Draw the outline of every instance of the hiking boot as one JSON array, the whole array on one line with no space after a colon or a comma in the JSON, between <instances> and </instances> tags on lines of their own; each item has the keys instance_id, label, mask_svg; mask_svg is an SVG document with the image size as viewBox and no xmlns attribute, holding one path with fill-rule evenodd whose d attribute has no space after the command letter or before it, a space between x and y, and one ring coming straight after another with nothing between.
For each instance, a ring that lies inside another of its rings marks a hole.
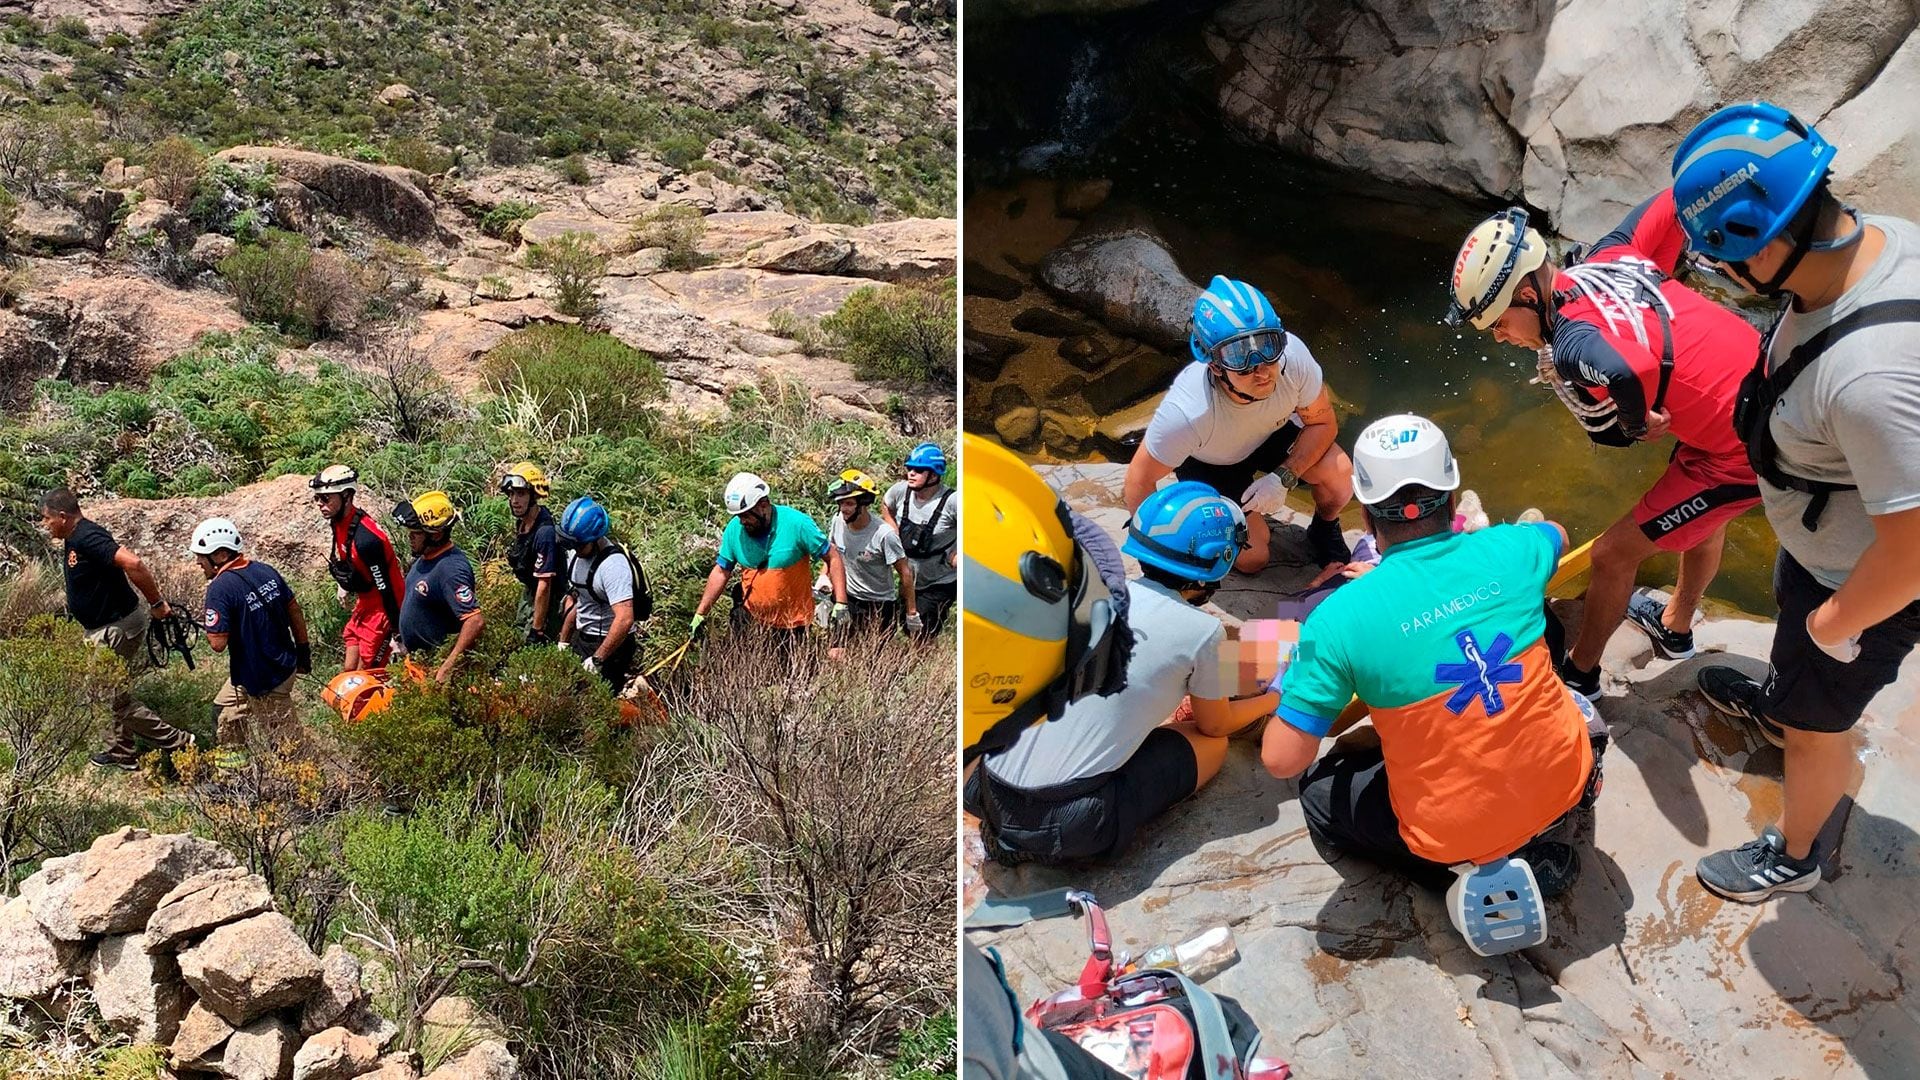
<instances>
[{"instance_id":1,"label":"hiking boot","mask_svg":"<svg viewBox=\"0 0 1920 1080\"><path fill-rule=\"evenodd\" d=\"M138 762L136 757L129 755L120 755L109 752L103 751L90 755L89 762L93 765L101 768L116 769L130 772L138 770Z\"/></svg>"},{"instance_id":2,"label":"hiking boot","mask_svg":"<svg viewBox=\"0 0 1920 1080\"><path fill-rule=\"evenodd\" d=\"M1515 856L1528 862L1534 873L1536 883L1543 898L1552 899L1566 892L1577 878L1580 867L1578 852L1571 844L1557 841L1535 840L1516 852Z\"/></svg>"},{"instance_id":3,"label":"hiking boot","mask_svg":"<svg viewBox=\"0 0 1920 1080\"><path fill-rule=\"evenodd\" d=\"M1322 519L1315 516L1306 529L1310 557L1313 563L1321 567L1349 562L1352 558L1352 552L1344 538L1340 523L1337 519Z\"/></svg>"},{"instance_id":4,"label":"hiking boot","mask_svg":"<svg viewBox=\"0 0 1920 1080\"><path fill-rule=\"evenodd\" d=\"M1590 703L1598 700L1602 693L1601 675L1599 666L1586 670L1578 669L1568 658L1555 666L1556 674L1567 687Z\"/></svg>"},{"instance_id":5,"label":"hiking boot","mask_svg":"<svg viewBox=\"0 0 1920 1080\"><path fill-rule=\"evenodd\" d=\"M1784 729L1765 715L1760 707L1764 689L1759 682L1733 668L1722 666L1712 666L1702 669L1697 678L1699 686L1708 703L1724 714L1751 722L1771 744L1782 749L1786 747Z\"/></svg>"},{"instance_id":6,"label":"hiking boot","mask_svg":"<svg viewBox=\"0 0 1920 1080\"><path fill-rule=\"evenodd\" d=\"M1667 660L1685 660L1695 655L1694 636L1692 632L1676 632L1666 627L1663 621L1667 603L1648 593L1636 592L1629 600L1625 614L1632 625L1647 635L1657 656Z\"/></svg>"},{"instance_id":7,"label":"hiking boot","mask_svg":"<svg viewBox=\"0 0 1920 1080\"><path fill-rule=\"evenodd\" d=\"M1821 871L1816 851L1811 851L1806 860L1795 860L1786 855L1784 837L1771 826L1759 837L1733 849L1710 854L1699 861L1696 872L1701 884L1708 890L1726 899L1744 903L1758 903L1780 892L1807 892L1821 880Z\"/></svg>"}]
</instances>

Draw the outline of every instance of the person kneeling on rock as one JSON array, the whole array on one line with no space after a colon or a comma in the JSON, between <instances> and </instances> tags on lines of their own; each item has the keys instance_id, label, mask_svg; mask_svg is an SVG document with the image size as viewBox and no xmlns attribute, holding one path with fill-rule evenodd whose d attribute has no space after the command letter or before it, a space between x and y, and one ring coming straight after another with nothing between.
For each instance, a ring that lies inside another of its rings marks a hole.
<instances>
[{"instance_id":1,"label":"person kneeling on rock","mask_svg":"<svg viewBox=\"0 0 1920 1080\"><path fill-rule=\"evenodd\" d=\"M1181 371L1157 408L1125 477L1124 500L1135 511L1167 475L1203 482L1239 504L1247 514L1250 543L1233 567L1244 574L1258 573L1270 562L1268 516L1283 509L1288 491L1302 482L1311 489L1315 510L1307 534L1313 561L1321 567L1348 562L1351 557L1337 517L1352 497L1351 462L1337 444L1337 422L1319 365L1300 339L1288 332L1266 296L1246 282L1216 276L1194 303L1189 346L1196 364Z\"/></svg>"},{"instance_id":2,"label":"person kneeling on rock","mask_svg":"<svg viewBox=\"0 0 1920 1080\"><path fill-rule=\"evenodd\" d=\"M227 518L210 518L196 526L188 548L208 582L203 623L211 649L229 654L230 676L213 701L218 746L224 754L246 755L253 740L252 722L258 720L264 729L257 733L274 743L298 738L300 728L292 693L296 675L312 671L312 651L303 611L285 579L271 566L248 559L238 528Z\"/></svg>"},{"instance_id":3,"label":"person kneeling on rock","mask_svg":"<svg viewBox=\"0 0 1920 1080\"><path fill-rule=\"evenodd\" d=\"M1437 891L1449 888L1458 865L1487 866L1516 853L1531 864L1543 897L1564 891L1577 871L1578 858L1571 845L1538 839L1596 790L1603 727L1587 705L1557 679L1546 638L1545 590L1567 538L1558 524L1500 525L1469 533L1452 531L1458 471L1444 433L1424 418L1400 414L1370 424L1355 443L1355 488L1383 554L1379 567L1335 591L1302 623L1299 645L1281 679L1277 719L1263 733L1262 763L1282 780L1302 774L1300 800L1309 831L1320 844L1377 862ZM1337 748L1314 763L1321 741L1355 695L1370 711L1379 746L1349 751Z\"/></svg>"},{"instance_id":4,"label":"person kneeling on rock","mask_svg":"<svg viewBox=\"0 0 1920 1080\"><path fill-rule=\"evenodd\" d=\"M1139 828L1210 781L1223 765L1228 736L1271 713L1277 700L1272 691L1233 701L1239 666L1222 650L1227 635L1218 619L1198 607L1207 602L1249 542L1245 517L1236 505L1202 482L1184 481L1150 494L1135 513L1122 549L1141 563L1142 576L1127 583L1129 623L1137 629L1124 690L1108 696L1088 696L1066 706L1059 720L1027 728L1007 751L986 757L967 779L965 809L981 818L988 851L1003 862L1050 862L1115 856L1127 847ZM969 612L1003 602L992 590L969 593ZM1190 695L1193 720L1167 722Z\"/></svg>"}]
</instances>

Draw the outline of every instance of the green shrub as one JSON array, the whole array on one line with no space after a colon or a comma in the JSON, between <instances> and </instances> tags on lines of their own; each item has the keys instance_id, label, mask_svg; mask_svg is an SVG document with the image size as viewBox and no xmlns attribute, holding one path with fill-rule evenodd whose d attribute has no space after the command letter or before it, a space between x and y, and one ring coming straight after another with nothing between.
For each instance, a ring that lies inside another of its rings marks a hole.
<instances>
[{"instance_id":1,"label":"green shrub","mask_svg":"<svg viewBox=\"0 0 1920 1080\"><path fill-rule=\"evenodd\" d=\"M111 651L86 644L76 623L42 614L31 618L16 634L0 640L0 767L6 770L0 776L0 881L9 880L12 866L34 852L21 849L31 834L35 805L76 755L101 734L101 720L116 694L128 686L125 666Z\"/></svg>"},{"instance_id":2,"label":"green shrub","mask_svg":"<svg viewBox=\"0 0 1920 1080\"><path fill-rule=\"evenodd\" d=\"M147 175L155 184L157 196L175 208L185 209L194 198L206 169L207 157L193 142L175 134L156 144L147 162Z\"/></svg>"},{"instance_id":3,"label":"green shrub","mask_svg":"<svg viewBox=\"0 0 1920 1080\"><path fill-rule=\"evenodd\" d=\"M954 375L956 331L955 279L947 278L935 283L863 288L850 295L840 309L819 323L845 358L864 379L904 378L950 384Z\"/></svg>"},{"instance_id":4,"label":"green shrub","mask_svg":"<svg viewBox=\"0 0 1920 1080\"><path fill-rule=\"evenodd\" d=\"M702 157L709 140L693 132L682 131L664 135L653 142L653 150L662 162L676 169L686 170L688 165Z\"/></svg>"},{"instance_id":5,"label":"green shrub","mask_svg":"<svg viewBox=\"0 0 1920 1080\"><path fill-rule=\"evenodd\" d=\"M501 202L484 213L479 220L479 227L485 235L508 240L519 240L519 225L540 213L538 206L510 199Z\"/></svg>"},{"instance_id":6,"label":"green shrub","mask_svg":"<svg viewBox=\"0 0 1920 1080\"><path fill-rule=\"evenodd\" d=\"M548 271L554 286L554 308L562 314L583 319L590 318L599 311L598 287L606 271L609 259L596 240L588 234L569 231L543 243L532 245L529 255L530 266Z\"/></svg>"},{"instance_id":7,"label":"green shrub","mask_svg":"<svg viewBox=\"0 0 1920 1080\"><path fill-rule=\"evenodd\" d=\"M705 233L704 217L697 208L683 204L669 204L658 207L639 218L632 227L630 242L637 248L665 248L665 264L669 269L682 270L696 269L708 261L698 247Z\"/></svg>"},{"instance_id":8,"label":"green shrub","mask_svg":"<svg viewBox=\"0 0 1920 1080\"><path fill-rule=\"evenodd\" d=\"M804 355L813 356L823 355L829 348L827 336L821 328L820 320L797 317L791 310L780 309L771 313L768 319L769 330L775 335L795 341Z\"/></svg>"},{"instance_id":9,"label":"green shrub","mask_svg":"<svg viewBox=\"0 0 1920 1080\"><path fill-rule=\"evenodd\" d=\"M545 419L580 431L595 431L613 439L643 434L654 429L652 407L665 398L665 379L653 358L634 349L610 335L568 325L540 325L520 330L509 336L482 360L482 370L496 394L524 396Z\"/></svg>"},{"instance_id":10,"label":"green shrub","mask_svg":"<svg viewBox=\"0 0 1920 1080\"><path fill-rule=\"evenodd\" d=\"M567 182L574 185L586 185L592 181L592 175L583 157L577 152L571 152L556 165L556 172Z\"/></svg>"},{"instance_id":11,"label":"green shrub","mask_svg":"<svg viewBox=\"0 0 1920 1080\"><path fill-rule=\"evenodd\" d=\"M273 221L272 205L275 195L275 177L271 168L263 164L253 163L239 165L215 159L208 164L187 208L188 216L206 230L232 236L244 242L256 240Z\"/></svg>"},{"instance_id":12,"label":"green shrub","mask_svg":"<svg viewBox=\"0 0 1920 1080\"><path fill-rule=\"evenodd\" d=\"M447 172L454 165L452 152L427 140L414 137L403 137L392 140L387 146L386 157L392 164L433 176Z\"/></svg>"},{"instance_id":13,"label":"green shrub","mask_svg":"<svg viewBox=\"0 0 1920 1080\"><path fill-rule=\"evenodd\" d=\"M290 334L315 337L354 326L368 299L354 267L341 256L331 251L315 252L301 235L269 230L258 244L246 244L216 267L233 291L241 313L253 321L265 323Z\"/></svg>"}]
</instances>

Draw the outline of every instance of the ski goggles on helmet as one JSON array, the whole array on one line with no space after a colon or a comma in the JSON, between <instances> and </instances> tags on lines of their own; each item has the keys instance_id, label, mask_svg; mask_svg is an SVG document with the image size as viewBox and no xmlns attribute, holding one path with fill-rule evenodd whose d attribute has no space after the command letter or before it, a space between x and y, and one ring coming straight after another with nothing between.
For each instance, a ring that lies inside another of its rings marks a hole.
<instances>
[{"instance_id":1,"label":"ski goggles on helmet","mask_svg":"<svg viewBox=\"0 0 1920 1080\"><path fill-rule=\"evenodd\" d=\"M1283 330L1257 330L1225 339L1210 348L1208 354L1211 361L1234 373L1245 373L1259 367L1279 362L1283 357L1287 337Z\"/></svg>"}]
</instances>

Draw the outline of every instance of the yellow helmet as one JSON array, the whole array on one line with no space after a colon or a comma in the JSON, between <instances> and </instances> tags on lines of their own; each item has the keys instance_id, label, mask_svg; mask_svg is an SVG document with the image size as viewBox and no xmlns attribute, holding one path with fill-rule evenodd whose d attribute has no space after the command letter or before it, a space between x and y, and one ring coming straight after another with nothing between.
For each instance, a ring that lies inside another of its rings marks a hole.
<instances>
[{"instance_id":1,"label":"yellow helmet","mask_svg":"<svg viewBox=\"0 0 1920 1080\"><path fill-rule=\"evenodd\" d=\"M502 493L521 488L531 488L538 497L545 498L550 494L550 486L547 476L541 468L531 461L522 461L509 468L499 483L499 489Z\"/></svg>"},{"instance_id":2,"label":"yellow helmet","mask_svg":"<svg viewBox=\"0 0 1920 1080\"><path fill-rule=\"evenodd\" d=\"M836 501L865 495L869 501L879 497L880 491L875 481L861 470L849 469L842 472L835 482L829 485L827 493L829 500Z\"/></svg>"},{"instance_id":3,"label":"yellow helmet","mask_svg":"<svg viewBox=\"0 0 1920 1080\"><path fill-rule=\"evenodd\" d=\"M449 529L458 522L460 515L445 492L436 490L422 493L410 502L402 502L395 509L394 516L405 528L437 531Z\"/></svg>"},{"instance_id":4,"label":"yellow helmet","mask_svg":"<svg viewBox=\"0 0 1920 1080\"><path fill-rule=\"evenodd\" d=\"M1539 232L1529 227L1527 211L1513 206L1481 222L1469 234L1458 253L1450 279L1451 300L1446 322L1452 326L1466 320L1477 330L1485 330L1507 310L1519 281L1546 262L1547 245Z\"/></svg>"},{"instance_id":5,"label":"yellow helmet","mask_svg":"<svg viewBox=\"0 0 1920 1080\"><path fill-rule=\"evenodd\" d=\"M1121 688L1132 635L1126 625L1119 556L1110 538L1095 527L1076 530L1067 507L1037 474L1009 451L978 436L964 437L964 543L963 548L965 673L961 714L967 758L1007 748L1030 723L1058 714L1068 702L1090 694L1110 694Z\"/></svg>"}]
</instances>

